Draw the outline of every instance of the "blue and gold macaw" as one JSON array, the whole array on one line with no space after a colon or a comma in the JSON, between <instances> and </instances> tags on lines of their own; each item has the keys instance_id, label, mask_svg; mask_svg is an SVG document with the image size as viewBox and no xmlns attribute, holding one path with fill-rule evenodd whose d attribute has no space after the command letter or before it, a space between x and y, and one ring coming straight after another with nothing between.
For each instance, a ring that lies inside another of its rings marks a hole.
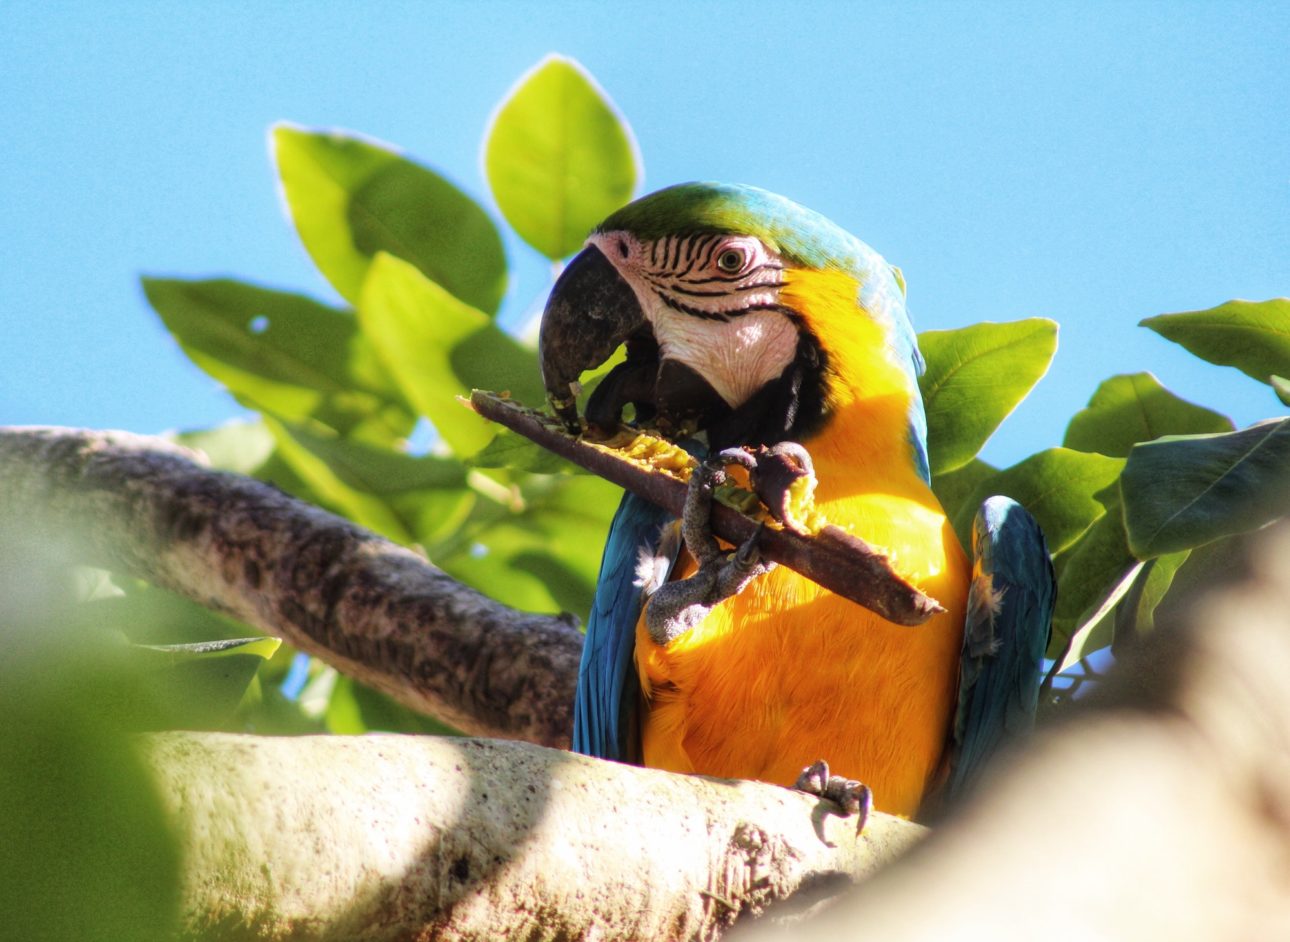
<instances>
[{"instance_id":1,"label":"blue and gold macaw","mask_svg":"<svg viewBox=\"0 0 1290 942\"><path fill-rule=\"evenodd\" d=\"M673 770L792 784L806 765L825 757L835 771L865 781L880 809L913 817L934 792L962 790L999 743L1032 725L1055 590L1044 539L1030 515L1006 497L987 500L974 522L970 563L929 483L925 418L917 380L923 364L906 310L902 278L876 252L817 213L753 186L696 183L669 187L630 204L603 221L556 282L544 316L539 345L545 383L555 410L575 428L577 380L625 343L628 355L599 385L585 406L588 425L612 431L629 403L637 420L676 437L698 430L710 454L734 447L799 443L814 466L816 507L829 520L887 551L897 571L945 608L921 627L900 627L787 569L760 564L752 545L730 552L629 493L611 527L588 628L575 705L574 749L587 754ZM664 606L658 584L680 580L698 587Z\"/></svg>"}]
</instances>

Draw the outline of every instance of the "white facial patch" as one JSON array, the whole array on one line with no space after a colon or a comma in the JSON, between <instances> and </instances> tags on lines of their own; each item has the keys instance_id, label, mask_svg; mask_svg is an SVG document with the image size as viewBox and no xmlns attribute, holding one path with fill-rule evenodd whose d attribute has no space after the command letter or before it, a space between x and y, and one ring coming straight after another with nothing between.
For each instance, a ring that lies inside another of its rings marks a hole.
<instances>
[{"instance_id":1,"label":"white facial patch","mask_svg":"<svg viewBox=\"0 0 1290 942\"><path fill-rule=\"evenodd\" d=\"M777 309L785 263L755 237L713 233L665 237L645 244L625 230L593 234L587 244L596 246L632 286L659 345L662 357L687 365L706 380L731 408L738 408L767 383L779 378L798 352L798 330L784 313Z\"/></svg>"},{"instance_id":2,"label":"white facial patch","mask_svg":"<svg viewBox=\"0 0 1290 942\"><path fill-rule=\"evenodd\" d=\"M764 385L780 376L795 357L798 339L796 328L786 316L776 311L755 311L724 321L699 318L653 304L646 312L664 358L682 362L703 377L732 409L739 407Z\"/></svg>"}]
</instances>

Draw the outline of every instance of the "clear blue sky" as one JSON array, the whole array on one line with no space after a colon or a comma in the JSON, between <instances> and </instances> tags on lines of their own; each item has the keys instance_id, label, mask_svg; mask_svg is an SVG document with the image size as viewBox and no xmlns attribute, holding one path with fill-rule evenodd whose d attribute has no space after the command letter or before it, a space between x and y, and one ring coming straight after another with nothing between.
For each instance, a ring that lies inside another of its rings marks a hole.
<instances>
[{"instance_id":1,"label":"clear blue sky","mask_svg":"<svg viewBox=\"0 0 1290 942\"><path fill-rule=\"evenodd\" d=\"M155 431L206 426L240 414L235 404L185 359L141 299L137 274L231 275L331 299L280 210L266 151L265 130L276 119L353 129L396 144L486 201L478 148L491 109L518 76L549 51L576 57L599 79L635 127L649 189L692 178L743 181L777 190L832 217L904 269L919 329L1043 315L1063 325L1055 368L986 449L1001 464L1060 440L1065 420L1107 375L1150 368L1176 392L1229 412L1241 425L1278 411L1271 393L1233 371L1198 363L1135 324L1143 316L1290 293L1290 3L875 4L735 3L512 3L7 3L0 11L0 319L0 423L51 423ZM518 270L507 303L511 320L539 301L548 272L521 244L507 246Z\"/></svg>"}]
</instances>

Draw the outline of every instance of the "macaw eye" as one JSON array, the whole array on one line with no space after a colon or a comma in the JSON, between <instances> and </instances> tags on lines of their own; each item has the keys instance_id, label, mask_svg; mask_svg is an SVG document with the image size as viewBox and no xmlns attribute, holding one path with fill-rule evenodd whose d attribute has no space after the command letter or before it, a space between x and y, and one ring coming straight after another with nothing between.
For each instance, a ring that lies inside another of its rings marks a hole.
<instances>
[{"instance_id":1,"label":"macaw eye","mask_svg":"<svg viewBox=\"0 0 1290 942\"><path fill-rule=\"evenodd\" d=\"M737 273L744 267L746 260L746 253L742 248L731 247L724 250L717 256L716 265L721 271L731 274Z\"/></svg>"}]
</instances>

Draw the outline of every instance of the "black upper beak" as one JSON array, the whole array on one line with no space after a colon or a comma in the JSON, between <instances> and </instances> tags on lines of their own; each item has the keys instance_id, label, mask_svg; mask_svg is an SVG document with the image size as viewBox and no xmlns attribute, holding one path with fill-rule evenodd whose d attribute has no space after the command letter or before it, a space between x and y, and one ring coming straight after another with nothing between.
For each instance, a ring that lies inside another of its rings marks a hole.
<instances>
[{"instance_id":1,"label":"black upper beak","mask_svg":"<svg viewBox=\"0 0 1290 942\"><path fill-rule=\"evenodd\" d=\"M583 372L604 363L619 345L645 323L644 314L633 290L599 249L593 246L586 248L571 260L554 285L543 313L538 344L543 381L553 408L570 432L577 433L580 429L576 403L579 379Z\"/></svg>"}]
</instances>

